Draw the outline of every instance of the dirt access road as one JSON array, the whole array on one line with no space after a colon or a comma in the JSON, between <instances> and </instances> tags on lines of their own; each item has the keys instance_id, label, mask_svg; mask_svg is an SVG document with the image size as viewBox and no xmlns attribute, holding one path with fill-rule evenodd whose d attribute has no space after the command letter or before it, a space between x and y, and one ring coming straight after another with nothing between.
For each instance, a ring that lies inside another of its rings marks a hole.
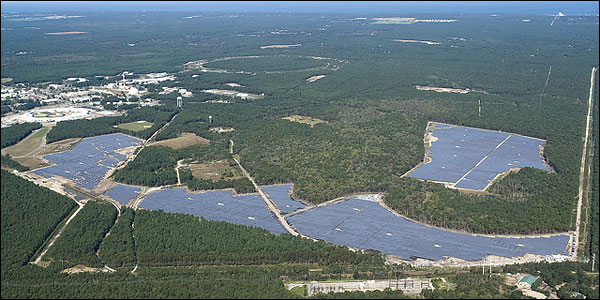
<instances>
[{"instance_id":1,"label":"dirt access road","mask_svg":"<svg viewBox=\"0 0 600 300\"><path fill-rule=\"evenodd\" d=\"M593 104L593 92L595 76L597 69L598 68L594 67L591 73L590 86L588 104L588 112L586 122L586 128L584 140L584 144L581 163L580 174L577 210L576 227L574 235L574 246L572 250L572 259L576 260L577 256L577 252L579 247L579 234L581 222L581 209L583 201L584 182L585 172L586 159L588 151L588 141L591 128Z\"/></svg>"}]
</instances>

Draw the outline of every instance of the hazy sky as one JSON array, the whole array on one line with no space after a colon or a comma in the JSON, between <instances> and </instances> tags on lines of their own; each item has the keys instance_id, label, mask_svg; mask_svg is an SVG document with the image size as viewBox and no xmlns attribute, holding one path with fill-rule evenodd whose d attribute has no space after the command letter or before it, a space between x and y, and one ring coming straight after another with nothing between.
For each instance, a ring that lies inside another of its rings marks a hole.
<instances>
[{"instance_id":1,"label":"hazy sky","mask_svg":"<svg viewBox=\"0 0 600 300\"><path fill-rule=\"evenodd\" d=\"M107 1L92 1L88 2L80 1L2 1L1 6L3 14L10 11L27 12L65 12L88 11L189 11L208 12L311 12L334 13L374 13L385 14L422 13L474 13L523 14L556 14L559 10L565 14L592 14L597 15L599 11L599 1L530 1L480 1L476 2L468 1L412 1L400 2L378 1L292 1L286 2L258 1L202 1L198 2L178 1L151 1L147 2Z\"/></svg>"}]
</instances>

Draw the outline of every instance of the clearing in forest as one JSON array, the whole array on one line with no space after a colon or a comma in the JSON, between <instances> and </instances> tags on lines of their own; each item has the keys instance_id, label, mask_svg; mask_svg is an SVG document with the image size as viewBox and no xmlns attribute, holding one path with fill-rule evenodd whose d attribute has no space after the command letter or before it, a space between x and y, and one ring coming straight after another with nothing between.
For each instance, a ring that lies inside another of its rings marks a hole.
<instances>
[{"instance_id":1,"label":"clearing in forest","mask_svg":"<svg viewBox=\"0 0 600 300\"><path fill-rule=\"evenodd\" d=\"M241 179L243 176L237 168L231 166L230 162L227 160L221 160L205 163L199 163L195 162L189 165L193 176L199 179L211 180L215 183L221 179L228 180Z\"/></svg>"},{"instance_id":2,"label":"clearing in forest","mask_svg":"<svg viewBox=\"0 0 600 300\"><path fill-rule=\"evenodd\" d=\"M70 35L79 34L88 33L86 32L72 31L70 32L60 32L46 33L44 34L51 35Z\"/></svg>"},{"instance_id":3,"label":"clearing in forest","mask_svg":"<svg viewBox=\"0 0 600 300\"><path fill-rule=\"evenodd\" d=\"M311 82L317 81L318 80L327 76L328 75L314 75L316 76L312 76L306 79L306 81Z\"/></svg>"},{"instance_id":4,"label":"clearing in forest","mask_svg":"<svg viewBox=\"0 0 600 300\"><path fill-rule=\"evenodd\" d=\"M395 41L405 43L419 43L431 45L435 45L442 44L439 42L430 41L422 40L408 40L400 39L396 39L392 41Z\"/></svg>"},{"instance_id":5,"label":"clearing in forest","mask_svg":"<svg viewBox=\"0 0 600 300\"><path fill-rule=\"evenodd\" d=\"M174 149L178 149L183 148L194 145L209 144L210 140L200 137L192 133L182 133L180 137L160 141L158 142L152 143L152 145L156 145L167 146Z\"/></svg>"},{"instance_id":6,"label":"clearing in forest","mask_svg":"<svg viewBox=\"0 0 600 300\"><path fill-rule=\"evenodd\" d=\"M423 86L417 85L414 87L418 90L435 91L441 93L441 92L456 93L465 94L470 92L472 90L468 89L464 89L448 88L429 86Z\"/></svg>"},{"instance_id":7,"label":"clearing in forest","mask_svg":"<svg viewBox=\"0 0 600 300\"><path fill-rule=\"evenodd\" d=\"M280 48L284 48L297 47L302 45L300 44L294 44L292 45L275 45L261 46L260 49Z\"/></svg>"},{"instance_id":8,"label":"clearing in forest","mask_svg":"<svg viewBox=\"0 0 600 300\"><path fill-rule=\"evenodd\" d=\"M123 123L118 125L114 125L114 127L127 130L134 131L141 131L148 128L152 127L155 123L144 121L133 121L135 122Z\"/></svg>"},{"instance_id":9,"label":"clearing in forest","mask_svg":"<svg viewBox=\"0 0 600 300\"><path fill-rule=\"evenodd\" d=\"M16 144L5 149L6 153L10 154L13 157L23 156L30 153L36 149L41 145L43 138L48 131L50 127L43 127L35 132L31 134L23 140Z\"/></svg>"},{"instance_id":10,"label":"clearing in forest","mask_svg":"<svg viewBox=\"0 0 600 300\"><path fill-rule=\"evenodd\" d=\"M326 121L322 120L315 118L314 118L307 116L295 115L291 115L291 116L280 118L283 119L288 120L292 122L296 122L309 125L312 127L317 124L324 123L329 123Z\"/></svg>"}]
</instances>

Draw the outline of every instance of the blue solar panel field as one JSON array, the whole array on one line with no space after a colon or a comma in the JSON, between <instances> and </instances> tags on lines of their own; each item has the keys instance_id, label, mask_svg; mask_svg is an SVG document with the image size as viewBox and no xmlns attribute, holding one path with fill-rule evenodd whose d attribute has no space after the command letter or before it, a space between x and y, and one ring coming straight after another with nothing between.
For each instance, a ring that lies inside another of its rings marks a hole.
<instances>
[{"instance_id":1,"label":"blue solar panel field","mask_svg":"<svg viewBox=\"0 0 600 300\"><path fill-rule=\"evenodd\" d=\"M106 191L105 194L112 198L112 199L116 200L123 205L126 205L129 201L131 199L138 195L141 190L139 187L126 185L122 184L117 184L116 186Z\"/></svg>"},{"instance_id":2,"label":"blue solar panel field","mask_svg":"<svg viewBox=\"0 0 600 300\"><path fill-rule=\"evenodd\" d=\"M148 195L137 207L153 210L162 210L166 212L177 213L186 213L216 221L223 221L231 223L264 228L275 234L279 234L287 232L278 221L275 217L266 207L262 199L256 194L252 194L241 196L233 196L231 191L212 191L201 193L186 193L185 189L181 188L169 188Z\"/></svg>"},{"instance_id":3,"label":"blue solar panel field","mask_svg":"<svg viewBox=\"0 0 600 300\"><path fill-rule=\"evenodd\" d=\"M305 207L305 205L298 201L294 200L290 197L288 193L291 188L291 184L283 184L285 185L265 186L260 187L264 192L268 194L271 199L277 206L282 213L289 213L301 208Z\"/></svg>"},{"instance_id":4,"label":"blue solar panel field","mask_svg":"<svg viewBox=\"0 0 600 300\"><path fill-rule=\"evenodd\" d=\"M51 177L55 175L61 176L71 180L78 186L90 190L99 183L110 168L114 167L121 161L125 159L125 156L115 152L115 150L140 144L142 140L119 133L93 137L84 139L68 151L45 155L44 158L56 164L55 165L38 169L32 172L45 177Z\"/></svg>"},{"instance_id":5,"label":"blue solar panel field","mask_svg":"<svg viewBox=\"0 0 600 300\"><path fill-rule=\"evenodd\" d=\"M439 123L435 123L431 133L436 139L429 148L431 161L418 168L408 175L409 177L453 183L455 188L461 188L479 190L484 190L494 177L515 167L530 167L545 170L550 170L544 164L539 152L544 140L508 133Z\"/></svg>"},{"instance_id":6,"label":"blue solar panel field","mask_svg":"<svg viewBox=\"0 0 600 300\"><path fill-rule=\"evenodd\" d=\"M511 257L523 256L527 253L542 255L557 254L567 255L566 248L570 237L566 235L559 235L550 237L530 238L516 238L490 237L458 233L424 226L397 216L393 214L374 201L355 199L350 200L312 209L286 218L290 223L303 234L332 243L363 249L373 249L405 259L423 258L433 260L440 260L446 257L454 257L467 260L478 260L483 259L488 255Z\"/></svg>"}]
</instances>

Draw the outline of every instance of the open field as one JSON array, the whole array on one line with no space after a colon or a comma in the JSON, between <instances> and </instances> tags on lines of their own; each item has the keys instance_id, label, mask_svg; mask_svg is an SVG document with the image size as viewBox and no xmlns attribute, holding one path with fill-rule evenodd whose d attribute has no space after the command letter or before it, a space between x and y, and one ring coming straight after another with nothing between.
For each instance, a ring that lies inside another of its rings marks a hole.
<instances>
[{"instance_id":1,"label":"open field","mask_svg":"<svg viewBox=\"0 0 600 300\"><path fill-rule=\"evenodd\" d=\"M194 163L190 164L190 168L194 177L201 179L209 179L214 182L218 181L222 178L229 180L242 178L242 175L237 168L232 168L227 160L220 160L207 163Z\"/></svg>"},{"instance_id":2,"label":"open field","mask_svg":"<svg viewBox=\"0 0 600 300\"><path fill-rule=\"evenodd\" d=\"M16 157L25 155L31 152L41 145L44 136L50 128L48 127L42 127L42 128L28 136L28 137L16 144L5 149L6 153L10 154L12 157Z\"/></svg>"},{"instance_id":3,"label":"open field","mask_svg":"<svg viewBox=\"0 0 600 300\"><path fill-rule=\"evenodd\" d=\"M287 117L283 117L282 119L288 120L292 122L296 122L309 125L312 127L317 124L324 123L329 123L326 121L322 120L315 118L314 118L307 116L296 115L292 115Z\"/></svg>"},{"instance_id":4,"label":"open field","mask_svg":"<svg viewBox=\"0 0 600 300\"><path fill-rule=\"evenodd\" d=\"M211 142L204 138L198 136L192 133L182 133L180 137L160 141L150 144L153 145L167 146L174 149L178 149L183 148L194 145L207 144Z\"/></svg>"},{"instance_id":5,"label":"open field","mask_svg":"<svg viewBox=\"0 0 600 300\"><path fill-rule=\"evenodd\" d=\"M134 131L141 131L145 129L149 128L155 124L150 122L144 121L135 121L133 122L125 123L117 125L114 126L114 127L127 130Z\"/></svg>"}]
</instances>

